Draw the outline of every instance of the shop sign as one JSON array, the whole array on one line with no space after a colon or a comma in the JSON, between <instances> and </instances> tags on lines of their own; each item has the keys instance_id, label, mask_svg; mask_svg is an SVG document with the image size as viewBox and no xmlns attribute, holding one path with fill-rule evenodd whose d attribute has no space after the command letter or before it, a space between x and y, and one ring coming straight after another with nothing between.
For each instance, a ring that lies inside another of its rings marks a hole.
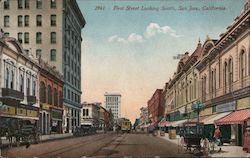
<instances>
[{"instance_id":1,"label":"shop sign","mask_svg":"<svg viewBox=\"0 0 250 158\"><path fill-rule=\"evenodd\" d=\"M201 111L200 114L202 116L211 115L212 113L212 107L208 107L210 108L207 108Z\"/></svg>"},{"instance_id":2,"label":"shop sign","mask_svg":"<svg viewBox=\"0 0 250 158\"><path fill-rule=\"evenodd\" d=\"M52 120L53 118L56 119L60 119L61 121L62 117L62 111L54 110L54 108L51 112Z\"/></svg>"},{"instance_id":3,"label":"shop sign","mask_svg":"<svg viewBox=\"0 0 250 158\"><path fill-rule=\"evenodd\" d=\"M245 98L237 100L237 108L238 110L248 108L250 108L250 97L246 97L248 98Z\"/></svg>"},{"instance_id":4,"label":"shop sign","mask_svg":"<svg viewBox=\"0 0 250 158\"><path fill-rule=\"evenodd\" d=\"M27 110L23 108L17 108L17 115L26 116L27 114Z\"/></svg>"},{"instance_id":5,"label":"shop sign","mask_svg":"<svg viewBox=\"0 0 250 158\"><path fill-rule=\"evenodd\" d=\"M38 115L37 111L31 110L27 110L27 116L32 117L38 117Z\"/></svg>"},{"instance_id":6,"label":"shop sign","mask_svg":"<svg viewBox=\"0 0 250 158\"><path fill-rule=\"evenodd\" d=\"M50 108L49 104L43 103L42 105L42 109L47 110L51 109Z\"/></svg>"},{"instance_id":7,"label":"shop sign","mask_svg":"<svg viewBox=\"0 0 250 158\"><path fill-rule=\"evenodd\" d=\"M4 102L0 102L0 112L3 113L13 115L15 115L16 111L15 107L9 106L2 103Z\"/></svg>"},{"instance_id":8,"label":"shop sign","mask_svg":"<svg viewBox=\"0 0 250 158\"><path fill-rule=\"evenodd\" d=\"M236 101L231 101L233 102L223 103L225 104L220 104L216 106L216 112L223 112L232 111L236 109Z\"/></svg>"}]
</instances>

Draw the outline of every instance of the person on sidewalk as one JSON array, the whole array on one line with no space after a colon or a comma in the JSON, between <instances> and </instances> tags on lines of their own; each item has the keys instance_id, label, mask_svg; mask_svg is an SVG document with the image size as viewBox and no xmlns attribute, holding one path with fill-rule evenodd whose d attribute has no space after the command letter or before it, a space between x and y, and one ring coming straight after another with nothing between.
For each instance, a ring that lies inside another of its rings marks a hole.
<instances>
[{"instance_id":1,"label":"person on sidewalk","mask_svg":"<svg viewBox=\"0 0 250 158\"><path fill-rule=\"evenodd\" d=\"M215 130L214 135L215 141L218 146L221 146L221 139L222 135L220 130L218 126L217 126ZM221 151L221 148L218 150Z\"/></svg>"}]
</instances>

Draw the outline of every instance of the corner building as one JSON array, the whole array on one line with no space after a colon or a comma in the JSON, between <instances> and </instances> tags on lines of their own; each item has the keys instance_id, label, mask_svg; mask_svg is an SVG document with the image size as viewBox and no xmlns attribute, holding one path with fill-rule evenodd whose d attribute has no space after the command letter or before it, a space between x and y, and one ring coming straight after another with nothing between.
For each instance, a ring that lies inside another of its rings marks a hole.
<instances>
[{"instance_id":1,"label":"corner building","mask_svg":"<svg viewBox=\"0 0 250 158\"><path fill-rule=\"evenodd\" d=\"M82 40L81 35L81 30L85 24L85 20L77 4L76 0L5 0L0 2L0 26L5 31L5 35L16 38L23 46L24 52L37 58L41 58L50 65L54 66L64 76L63 99L64 111L63 132L71 132L75 127L80 125L80 120L79 116L81 107L80 103L81 89L81 44Z\"/></svg>"}]
</instances>

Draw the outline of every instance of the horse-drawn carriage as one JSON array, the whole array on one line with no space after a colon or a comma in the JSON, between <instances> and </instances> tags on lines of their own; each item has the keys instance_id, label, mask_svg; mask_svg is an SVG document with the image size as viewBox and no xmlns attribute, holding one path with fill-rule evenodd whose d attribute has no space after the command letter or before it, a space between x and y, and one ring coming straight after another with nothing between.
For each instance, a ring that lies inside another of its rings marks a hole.
<instances>
[{"instance_id":1,"label":"horse-drawn carriage","mask_svg":"<svg viewBox=\"0 0 250 158\"><path fill-rule=\"evenodd\" d=\"M201 152L201 139L205 136L203 135L204 129L204 124L196 122L186 122L185 124L184 122L182 129L181 128L182 134L184 138L185 147L187 151L194 152L196 151Z\"/></svg>"},{"instance_id":2,"label":"horse-drawn carriage","mask_svg":"<svg viewBox=\"0 0 250 158\"><path fill-rule=\"evenodd\" d=\"M39 143L40 141L40 134L37 126L35 125L37 124L33 124L28 120L23 120L11 119L7 119L4 124L1 124L0 132L0 136L2 137L6 137L8 139L9 145L10 146L14 145L13 144L17 145L24 144L28 145L34 143Z\"/></svg>"}]
</instances>

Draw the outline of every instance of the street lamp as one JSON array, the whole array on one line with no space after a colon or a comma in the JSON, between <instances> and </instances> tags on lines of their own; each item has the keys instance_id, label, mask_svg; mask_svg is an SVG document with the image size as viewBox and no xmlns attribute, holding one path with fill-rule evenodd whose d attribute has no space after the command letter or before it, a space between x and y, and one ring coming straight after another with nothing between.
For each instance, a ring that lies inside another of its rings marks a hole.
<instances>
[{"instance_id":1,"label":"street lamp","mask_svg":"<svg viewBox=\"0 0 250 158\"><path fill-rule=\"evenodd\" d=\"M197 123L198 121L197 128L197 135L199 131L199 118L200 112L203 108L204 110L205 105L204 107L204 104L201 103L200 100L195 101L192 105L192 110L196 112L197 112Z\"/></svg>"}]
</instances>

